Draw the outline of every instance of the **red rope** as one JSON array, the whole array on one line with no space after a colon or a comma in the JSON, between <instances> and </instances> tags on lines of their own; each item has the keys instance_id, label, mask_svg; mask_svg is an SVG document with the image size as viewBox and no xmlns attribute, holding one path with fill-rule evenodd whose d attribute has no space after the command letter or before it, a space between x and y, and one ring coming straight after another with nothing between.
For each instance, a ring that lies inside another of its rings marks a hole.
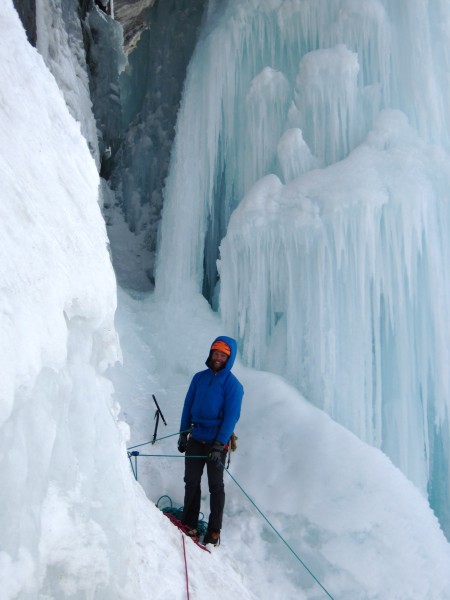
<instances>
[{"instance_id":1,"label":"red rope","mask_svg":"<svg viewBox=\"0 0 450 600\"><path fill-rule=\"evenodd\" d=\"M172 523L173 524L180 529L182 533L186 534L189 528L185 525L178 519L172 515L168 513L163 513ZM210 553L210 550L207 548L196 539L191 537L192 541L198 546L202 549ZM183 541L184 543L184 538Z\"/></svg>"},{"instance_id":2,"label":"red rope","mask_svg":"<svg viewBox=\"0 0 450 600\"><path fill-rule=\"evenodd\" d=\"M184 536L182 533L183 548L185 567L186 582L187 600L191 599L190 598L189 591L189 583L188 572L187 563L186 552Z\"/></svg>"}]
</instances>

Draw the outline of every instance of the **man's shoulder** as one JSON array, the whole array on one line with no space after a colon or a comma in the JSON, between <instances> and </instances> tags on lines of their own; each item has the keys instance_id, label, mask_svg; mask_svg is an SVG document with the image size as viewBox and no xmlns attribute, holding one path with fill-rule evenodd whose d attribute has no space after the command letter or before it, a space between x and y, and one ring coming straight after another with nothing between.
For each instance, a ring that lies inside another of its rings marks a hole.
<instances>
[{"instance_id":1,"label":"man's shoulder","mask_svg":"<svg viewBox=\"0 0 450 600\"><path fill-rule=\"evenodd\" d=\"M243 389L243 387L241 383L237 377L230 371L228 371L228 372L224 379L224 383L233 387L239 387Z\"/></svg>"},{"instance_id":2,"label":"man's shoulder","mask_svg":"<svg viewBox=\"0 0 450 600\"><path fill-rule=\"evenodd\" d=\"M193 381L196 381L210 372L210 369L204 369L204 370L197 372L193 377Z\"/></svg>"},{"instance_id":3,"label":"man's shoulder","mask_svg":"<svg viewBox=\"0 0 450 600\"><path fill-rule=\"evenodd\" d=\"M240 383L240 382L236 375L231 371L230 370L229 375L230 379L233 381Z\"/></svg>"}]
</instances>

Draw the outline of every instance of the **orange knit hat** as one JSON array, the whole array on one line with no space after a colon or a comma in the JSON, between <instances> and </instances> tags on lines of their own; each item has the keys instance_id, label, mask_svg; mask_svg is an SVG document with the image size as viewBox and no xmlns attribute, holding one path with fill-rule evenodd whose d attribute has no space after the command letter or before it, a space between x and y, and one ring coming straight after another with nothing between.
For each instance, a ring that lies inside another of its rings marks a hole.
<instances>
[{"instance_id":1,"label":"orange knit hat","mask_svg":"<svg viewBox=\"0 0 450 600\"><path fill-rule=\"evenodd\" d=\"M229 345L225 343L225 342L221 340L217 340L217 341L213 343L211 347L211 351L216 350L224 353L228 356L232 355L231 354L231 351Z\"/></svg>"}]
</instances>

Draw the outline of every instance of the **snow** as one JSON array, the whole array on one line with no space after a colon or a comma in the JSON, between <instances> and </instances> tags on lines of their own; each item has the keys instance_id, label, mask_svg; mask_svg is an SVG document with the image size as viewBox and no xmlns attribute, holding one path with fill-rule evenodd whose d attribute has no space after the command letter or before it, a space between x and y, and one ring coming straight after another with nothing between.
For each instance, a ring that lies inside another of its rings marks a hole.
<instances>
[{"instance_id":1,"label":"snow","mask_svg":"<svg viewBox=\"0 0 450 600\"><path fill-rule=\"evenodd\" d=\"M165 493L181 505L183 493L183 457L139 457L139 482L134 480L125 448L151 440L155 420L150 394L155 394L168 424L159 434L174 434L143 453L176 455L176 436L184 396L193 373L203 368L211 340L219 334L232 334L231 313L215 314L196 288L197 272L174 282L167 276L155 293L138 293L117 288L108 250L108 238L99 205L100 183L95 162L55 80L38 52L29 45L10 0L0 4L0 171L1 175L0 242L0 470L2 477L0 492L0 600L5 600L186 598L186 581L182 535L153 504ZM450 596L450 547L424 494L378 449L370 446L309 402L286 378L250 367L245 340L243 357L233 369L245 387L244 406L236 433L239 438L226 483L227 503L221 546L208 554L186 539L186 556L191 596L199 599L228 597L320 600L326 594L271 529L237 484L234 478L334 598L384 600L445 599ZM395 241L402 244L408 278L404 293L418 285L415 254L420 254L417 239L428 243L433 261L443 260L442 239L433 235L446 211L432 213L433 196L425 208L417 200L433 186L446 186L446 153L420 140L400 113L387 110L374 125L364 144L340 163L283 183L277 173L258 179L232 217L224 247L247 231L256 245L271 225L309 226L319 234L337 224L328 216L352 210L366 214L365 236L376 235L370 213L386 210L388 195L379 175L391 175L395 212L410 212L408 235ZM189 244L195 247L199 240L181 236L173 208L168 210L164 231L188 254L177 272L188 274L191 258ZM330 254L340 267L358 257L337 228ZM284 84L277 71L260 70L253 89L258 93ZM436 287L438 294L426 300L443 310L446 304L445 287ZM367 177L375 184L369 207L361 202ZM411 184L393 177L398 169L412 168ZM124 244L123 222L116 218L109 226ZM436 423L445 419L446 404L434 403ZM375 260L377 245L360 246L368 251L361 259ZM221 272L224 279L232 257L221 256ZM407 330L409 314L404 323L391 306L393 320ZM394 275L383 283L388 291L396 287ZM435 330L444 349L446 329ZM352 181L353 197L346 194L344 182ZM265 346L252 345L253 361ZM270 360L282 363L285 355L275 352ZM174 257L162 254L160 270ZM273 273L257 265L255 276ZM279 2L263 2L266 8L279 7ZM351 241L359 242L354 222ZM234 298L236 312L240 298L238 289ZM413 420L410 437L418 432ZM224 287L233 291L232 279Z\"/></svg>"},{"instance_id":2,"label":"snow","mask_svg":"<svg viewBox=\"0 0 450 600\"><path fill-rule=\"evenodd\" d=\"M221 546L214 553L237 564L245 585L259 598L326 598L324 592L268 525L233 479L237 482L334 598L446 598L450 590L450 548L425 498L380 451L367 445L303 399L297 391L284 380L272 374L247 368L239 361L234 370L245 389L242 417L236 429L238 449L231 459L230 474L225 480L227 497ZM184 397L192 374L202 368L212 339L223 330L221 321L200 297L186 298L183 304L160 301L155 295L131 295L121 289L116 322L124 354L124 364L110 372L125 417L131 428L129 447L148 442L153 438L155 407L150 396L154 393L166 419L167 428L159 421L158 438L177 432ZM177 460L176 436L136 448L143 454L175 455L175 458L138 457L138 476L148 497L156 503L162 494L168 494L176 507L183 502L183 460ZM202 509L208 515L208 498L204 488Z\"/></svg>"}]
</instances>

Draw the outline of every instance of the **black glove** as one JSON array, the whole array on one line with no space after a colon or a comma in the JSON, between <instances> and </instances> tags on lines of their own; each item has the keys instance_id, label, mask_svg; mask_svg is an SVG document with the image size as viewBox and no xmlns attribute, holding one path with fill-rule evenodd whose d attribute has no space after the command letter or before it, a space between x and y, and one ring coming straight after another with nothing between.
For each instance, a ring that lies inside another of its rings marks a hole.
<instances>
[{"instance_id":1,"label":"black glove","mask_svg":"<svg viewBox=\"0 0 450 600\"><path fill-rule=\"evenodd\" d=\"M224 449L224 444L220 443L219 441L215 441L210 450L208 457L208 461L214 464L218 467L221 466Z\"/></svg>"},{"instance_id":2,"label":"black glove","mask_svg":"<svg viewBox=\"0 0 450 600\"><path fill-rule=\"evenodd\" d=\"M178 442L178 450L181 454L182 453L186 452L187 447L188 435L188 434L189 433L185 432L180 434Z\"/></svg>"}]
</instances>

